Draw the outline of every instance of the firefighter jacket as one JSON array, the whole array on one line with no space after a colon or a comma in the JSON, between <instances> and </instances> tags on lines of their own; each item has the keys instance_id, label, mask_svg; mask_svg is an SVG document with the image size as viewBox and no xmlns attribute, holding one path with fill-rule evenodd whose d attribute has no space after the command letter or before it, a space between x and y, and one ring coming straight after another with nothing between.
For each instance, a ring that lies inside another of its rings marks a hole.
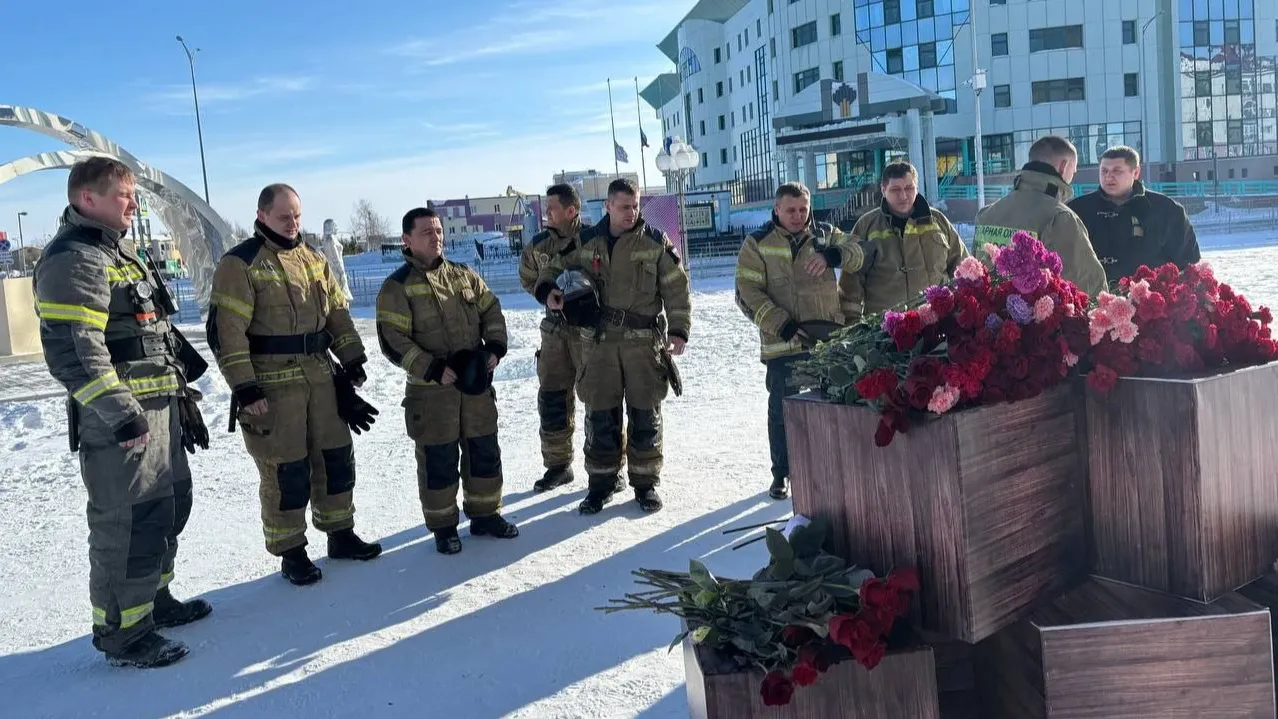
<instances>
[{"instance_id":1,"label":"firefighter jacket","mask_svg":"<svg viewBox=\"0 0 1278 719\"><path fill-rule=\"evenodd\" d=\"M93 412L125 442L150 431L138 401L145 398L178 394L183 387L183 366L176 358L176 345L168 315L159 298L160 279L150 272L121 233L85 218L69 205L62 216L63 224L55 238L44 249L33 280L43 353L51 375L64 386L77 405Z\"/></svg>"},{"instance_id":2,"label":"firefighter jacket","mask_svg":"<svg viewBox=\"0 0 1278 719\"><path fill-rule=\"evenodd\" d=\"M1072 187L1050 165L1040 162L1029 162L1015 179L1012 193L977 212L975 246L978 251L986 244L1007 245L1014 233L1021 230L1028 232L1061 257L1063 278L1072 282L1082 291L1095 298L1107 286L1105 272L1090 243L1087 229L1081 219L1066 205L1073 197Z\"/></svg>"},{"instance_id":3,"label":"firefighter jacket","mask_svg":"<svg viewBox=\"0 0 1278 719\"><path fill-rule=\"evenodd\" d=\"M412 398L417 388L439 385L450 356L464 350L482 350L503 358L508 348L507 329L499 300L476 271L465 265L438 258L431 267L406 252L406 262L383 282L377 301L377 329L380 351L393 363L408 372L407 395Z\"/></svg>"},{"instance_id":4,"label":"firefighter jacket","mask_svg":"<svg viewBox=\"0 0 1278 719\"><path fill-rule=\"evenodd\" d=\"M224 255L215 271L207 326L209 343L228 385L236 391L252 386L263 387L306 381L313 383L325 380L333 371L327 354L330 349L344 367L364 362L366 352L352 321L343 287L337 283L325 257L299 240L281 237L259 222L255 224L256 234Z\"/></svg>"},{"instance_id":5,"label":"firefighter jacket","mask_svg":"<svg viewBox=\"0 0 1278 719\"><path fill-rule=\"evenodd\" d=\"M606 213L600 223L583 229L577 242L568 244L540 273L534 295L544 304L560 272L569 269L582 271L595 284L604 313L604 334L621 329L622 337L651 338L650 329L659 329L661 313L665 313L667 334L688 340L691 328L690 279L672 243L660 230L647 224L641 215L633 227L614 238L610 235L609 218Z\"/></svg>"},{"instance_id":6,"label":"firefighter jacket","mask_svg":"<svg viewBox=\"0 0 1278 719\"><path fill-rule=\"evenodd\" d=\"M1174 263L1181 269L1200 260L1200 251L1195 232L1184 207L1168 196L1147 189L1137 180L1126 202L1115 202L1100 189L1071 201L1068 205L1080 218L1087 228L1091 244L1107 275L1108 282L1113 285L1121 278L1131 276L1143 265L1155 269L1167 263Z\"/></svg>"},{"instance_id":7,"label":"firefighter jacket","mask_svg":"<svg viewBox=\"0 0 1278 719\"><path fill-rule=\"evenodd\" d=\"M795 336L800 323L817 320L845 323L834 268L840 268L845 276L861 269L865 257L855 238L826 223L815 223L810 217L806 227L798 233L790 233L784 229L775 215L772 220L746 237L739 252L735 284L735 297L738 307L759 329L762 361L807 352ZM807 263L816 256L823 256L830 267L821 276L813 277L806 270Z\"/></svg>"},{"instance_id":8,"label":"firefighter jacket","mask_svg":"<svg viewBox=\"0 0 1278 719\"><path fill-rule=\"evenodd\" d=\"M858 322L863 316L881 312L906 302L921 294L930 286L948 281L961 260L969 255L967 249L950 221L938 210L932 208L920 194L908 218L900 218L893 214L885 200L879 207L861 216L854 227L853 233L875 243L879 253L874 267L867 273L842 273L840 283L844 312L849 323Z\"/></svg>"},{"instance_id":9,"label":"firefighter jacket","mask_svg":"<svg viewBox=\"0 0 1278 719\"><path fill-rule=\"evenodd\" d=\"M541 271L549 267L551 260L570 244L576 242L581 232L580 216L574 218L568 228L561 232L558 228L550 227L534 236L521 255L519 269L519 280L524 290L531 294L535 293ZM547 316L554 320L558 315L547 309Z\"/></svg>"}]
</instances>

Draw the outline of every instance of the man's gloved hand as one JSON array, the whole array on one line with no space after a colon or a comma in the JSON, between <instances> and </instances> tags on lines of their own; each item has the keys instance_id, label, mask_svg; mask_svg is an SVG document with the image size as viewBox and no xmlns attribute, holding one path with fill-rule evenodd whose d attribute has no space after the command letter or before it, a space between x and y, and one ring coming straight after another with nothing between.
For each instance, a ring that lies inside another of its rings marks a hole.
<instances>
[{"instance_id":1,"label":"man's gloved hand","mask_svg":"<svg viewBox=\"0 0 1278 719\"><path fill-rule=\"evenodd\" d=\"M359 434L370 429L375 421L374 417L379 414L378 410L357 394L349 376L344 372L339 372L334 377L334 381L339 415L355 434Z\"/></svg>"},{"instance_id":2,"label":"man's gloved hand","mask_svg":"<svg viewBox=\"0 0 1278 719\"><path fill-rule=\"evenodd\" d=\"M183 447L187 453L194 454L197 446L207 450L209 446L209 434L197 404L200 394L193 390L189 390L191 394L180 396L178 403Z\"/></svg>"},{"instance_id":3,"label":"man's gloved hand","mask_svg":"<svg viewBox=\"0 0 1278 719\"><path fill-rule=\"evenodd\" d=\"M360 357L344 367L345 372L352 386L356 388L363 386L367 379L366 373L364 369L366 358Z\"/></svg>"}]
</instances>

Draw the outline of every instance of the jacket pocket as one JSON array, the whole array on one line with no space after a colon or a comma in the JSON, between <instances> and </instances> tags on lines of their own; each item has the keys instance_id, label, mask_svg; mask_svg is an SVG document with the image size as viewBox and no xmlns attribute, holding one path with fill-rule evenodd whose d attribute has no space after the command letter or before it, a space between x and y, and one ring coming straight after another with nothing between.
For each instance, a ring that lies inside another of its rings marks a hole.
<instances>
[{"instance_id":1,"label":"jacket pocket","mask_svg":"<svg viewBox=\"0 0 1278 719\"><path fill-rule=\"evenodd\" d=\"M634 274L634 282L635 300L641 300L655 294L657 285L658 273L658 265L657 260L645 260L635 263Z\"/></svg>"}]
</instances>

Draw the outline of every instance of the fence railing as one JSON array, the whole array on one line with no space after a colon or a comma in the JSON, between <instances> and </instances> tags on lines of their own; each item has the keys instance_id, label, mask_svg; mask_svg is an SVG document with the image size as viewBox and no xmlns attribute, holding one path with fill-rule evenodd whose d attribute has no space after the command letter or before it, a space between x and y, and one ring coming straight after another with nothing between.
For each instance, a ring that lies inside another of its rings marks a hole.
<instances>
[{"instance_id":1,"label":"fence railing","mask_svg":"<svg viewBox=\"0 0 1278 719\"><path fill-rule=\"evenodd\" d=\"M1250 197L1278 197L1278 181L1223 181L1219 183L1211 182L1163 182L1147 183L1146 188L1177 198L1195 198L1202 199ZM940 188L939 195L941 199L975 200L977 196L977 186L970 184L951 184ZM996 201L1012 191L1012 185L986 185L986 201ZM1100 186L1095 183L1079 183L1072 186L1076 196L1094 191Z\"/></svg>"}]
</instances>

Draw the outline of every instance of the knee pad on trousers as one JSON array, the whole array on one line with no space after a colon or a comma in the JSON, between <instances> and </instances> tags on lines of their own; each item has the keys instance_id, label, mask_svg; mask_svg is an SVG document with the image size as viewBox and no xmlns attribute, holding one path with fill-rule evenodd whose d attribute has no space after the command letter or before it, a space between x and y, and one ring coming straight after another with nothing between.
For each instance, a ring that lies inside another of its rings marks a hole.
<instances>
[{"instance_id":1,"label":"knee pad on trousers","mask_svg":"<svg viewBox=\"0 0 1278 719\"><path fill-rule=\"evenodd\" d=\"M621 406L613 409L592 411L587 414L586 443L588 451L595 455L616 456L621 454L622 424L622 411Z\"/></svg>"},{"instance_id":2,"label":"knee pad on trousers","mask_svg":"<svg viewBox=\"0 0 1278 719\"><path fill-rule=\"evenodd\" d=\"M174 523L175 502L172 495L132 505L130 530L125 577L129 579L140 579L160 572L162 558L168 547L168 538Z\"/></svg>"},{"instance_id":3,"label":"knee pad on trousers","mask_svg":"<svg viewBox=\"0 0 1278 719\"><path fill-rule=\"evenodd\" d=\"M659 409L632 409L628 410L630 426L629 439L630 446L636 450L647 451L655 450L661 435L661 417Z\"/></svg>"},{"instance_id":4,"label":"knee pad on trousers","mask_svg":"<svg viewBox=\"0 0 1278 719\"><path fill-rule=\"evenodd\" d=\"M173 487L174 495L174 520L172 530L169 536L176 537L183 532L188 521L193 507L193 488L191 479L174 483Z\"/></svg>"},{"instance_id":5,"label":"knee pad on trousers","mask_svg":"<svg viewBox=\"0 0 1278 719\"><path fill-rule=\"evenodd\" d=\"M571 391L559 391L557 392L539 392L538 399L538 407L542 431L549 432L563 431L569 428L569 419Z\"/></svg>"},{"instance_id":6,"label":"knee pad on trousers","mask_svg":"<svg viewBox=\"0 0 1278 719\"><path fill-rule=\"evenodd\" d=\"M483 478L501 477L502 466L497 433L484 436L465 439L469 456L469 468L471 476Z\"/></svg>"},{"instance_id":7,"label":"knee pad on trousers","mask_svg":"<svg viewBox=\"0 0 1278 719\"><path fill-rule=\"evenodd\" d=\"M303 459L280 464L277 469L277 484L280 496L278 511L290 511L306 508L309 499L311 470L309 459Z\"/></svg>"},{"instance_id":8,"label":"knee pad on trousers","mask_svg":"<svg viewBox=\"0 0 1278 719\"><path fill-rule=\"evenodd\" d=\"M456 442L451 443L425 446L422 451L425 457L426 489L431 490L445 489L457 485L459 478L459 448Z\"/></svg>"},{"instance_id":9,"label":"knee pad on trousers","mask_svg":"<svg viewBox=\"0 0 1278 719\"><path fill-rule=\"evenodd\" d=\"M352 491L356 483L355 460L352 444L344 447L322 450L322 455L326 473L326 490L328 495L336 495Z\"/></svg>"}]
</instances>

